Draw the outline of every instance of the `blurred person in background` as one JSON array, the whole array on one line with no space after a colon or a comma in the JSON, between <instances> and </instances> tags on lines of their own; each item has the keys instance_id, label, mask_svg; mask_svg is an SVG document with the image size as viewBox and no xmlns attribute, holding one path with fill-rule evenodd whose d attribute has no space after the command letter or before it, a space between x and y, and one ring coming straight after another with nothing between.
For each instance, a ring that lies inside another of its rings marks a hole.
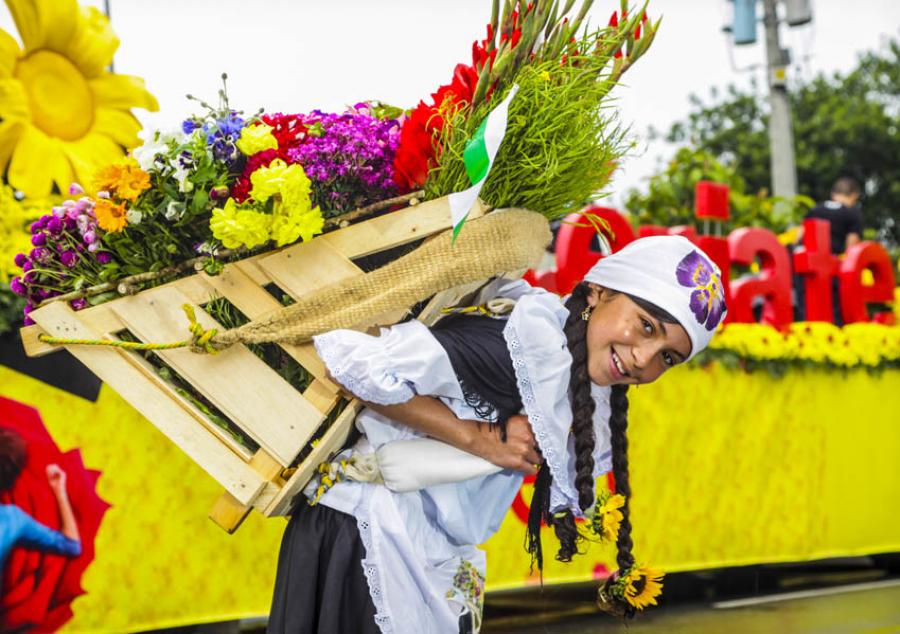
<instances>
[{"instance_id":1,"label":"blurred person in background","mask_svg":"<svg viewBox=\"0 0 900 634\"><path fill-rule=\"evenodd\" d=\"M52 464L46 467L47 478L57 502L61 524L61 531L54 530L40 523L14 504L0 504L0 575L7 557L14 547L24 547L76 558L81 552L80 534L66 488L66 474L58 465ZM15 430L0 428L0 493L4 493L13 487L27 460L26 442Z\"/></svg>"}]
</instances>

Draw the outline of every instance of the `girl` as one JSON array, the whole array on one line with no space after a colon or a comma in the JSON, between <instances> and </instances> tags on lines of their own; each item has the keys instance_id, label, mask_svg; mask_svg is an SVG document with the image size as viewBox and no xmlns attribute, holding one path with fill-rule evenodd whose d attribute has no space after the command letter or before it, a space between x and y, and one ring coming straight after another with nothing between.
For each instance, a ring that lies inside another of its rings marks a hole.
<instances>
[{"instance_id":1,"label":"girl","mask_svg":"<svg viewBox=\"0 0 900 634\"><path fill-rule=\"evenodd\" d=\"M383 330L379 338L341 329L313 338L317 351L335 380L368 405L355 420L361 437L332 463L321 466L322 479L312 482L296 506L282 542L269 632L467 632L479 629L485 572L484 554L475 547L496 532L527 473L537 473L527 539L528 549L540 569L543 555L539 535L542 520L553 527L560 543L557 559L571 561L581 537L574 522L595 504L595 479L612 469L619 494L629 497L626 430L628 385L652 382L672 366L685 362L705 348L726 311L718 270L703 253L683 237L642 238L597 263L566 301L523 282L492 283L480 299L498 296L515 307L507 314L453 315L430 329L415 320ZM627 501L617 539L619 575L634 574ZM410 471L403 487L347 479L372 480L362 465L373 458L383 470ZM633 612L620 593L611 592L613 578L602 593L611 612ZM488 462L475 460L458 450L479 456ZM401 459L390 451L402 446Z\"/></svg>"}]
</instances>

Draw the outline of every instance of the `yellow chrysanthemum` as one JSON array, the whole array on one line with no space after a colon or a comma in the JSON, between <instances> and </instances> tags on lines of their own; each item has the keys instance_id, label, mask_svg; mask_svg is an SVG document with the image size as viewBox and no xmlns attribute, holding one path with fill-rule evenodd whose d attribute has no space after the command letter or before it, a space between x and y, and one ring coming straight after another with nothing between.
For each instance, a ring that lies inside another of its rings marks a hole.
<instances>
[{"instance_id":1,"label":"yellow chrysanthemum","mask_svg":"<svg viewBox=\"0 0 900 634\"><path fill-rule=\"evenodd\" d=\"M21 270L13 264L15 255L19 253L28 253L32 247L30 239L29 225L50 208L56 200L32 200L26 199L22 201L16 199L13 189L6 185L0 185L0 282L8 283L13 276L21 274Z\"/></svg>"},{"instance_id":2,"label":"yellow chrysanthemum","mask_svg":"<svg viewBox=\"0 0 900 634\"><path fill-rule=\"evenodd\" d=\"M74 0L6 0L23 43L23 49L8 32L0 31L0 173L8 168L8 182L31 197L43 197L50 193L54 184L64 193L73 180L88 182L94 169L118 159L124 154L123 148L136 146L141 125L131 113L130 108L158 109L157 101L146 89L141 78L110 73L106 70L119 43L106 17L94 7L82 7Z\"/></svg>"},{"instance_id":3,"label":"yellow chrysanthemum","mask_svg":"<svg viewBox=\"0 0 900 634\"><path fill-rule=\"evenodd\" d=\"M102 198L97 200L93 210L100 228L112 233L120 231L127 226L127 212L123 203L115 203L107 199Z\"/></svg>"},{"instance_id":4,"label":"yellow chrysanthemum","mask_svg":"<svg viewBox=\"0 0 900 634\"><path fill-rule=\"evenodd\" d=\"M291 211L283 203L277 210L272 220L271 236L279 247L295 242L299 238L305 241L322 232L324 225L324 219L318 207L312 209Z\"/></svg>"},{"instance_id":5,"label":"yellow chrysanthemum","mask_svg":"<svg viewBox=\"0 0 900 634\"><path fill-rule=\"evenodd\" d=\"M242 129L240 137L236 144L239 150L245 155L250 156L262 151L269 149L277 149L278 145L278 141L272 133L273 128L266 124L258 124L247 126Z\"/></svg>"},{"instance_id":6,"label":"yellow chrysanthemum","mask_svg":"<svg viewBox=\"0 0 900 634\"><path fill-rule=\"evenodd\" d=\"M144 191L150 187L150 175L140 168L135 160L129 157L121 161L101 167L96 173L94 180L94 186L97 191L107 191L124 200L133 201Z\"/></svg>"},{"instance_id":7,"label":"yellow chrysanthemum","mask_svg":"<svg viewBox=\"0 0 900 634\"><path fill-rule=\"evenodd\" d=\"M657 604L656 598L662 594L662 580L664 576L663 572L639 566L633 566L626 571L623 577L624 599L637 610L641 610L648 606Z\"/></svg>"},{"instance_id":8,"label":"yellow chrysanthemum","mask_svg":"<svg viewBox=\"0 0 900 634\"><path fill-rule=\"evenodd\" d=\"M243 246L250 248L266 243L269 239L272 216L249 209L241 209L233 199L228 199L223 209L213 209L210 225L213 235L217 239L227 248L231 249Z\"/></svg>"},{"instance_id":9,"label":"yellow chrysanthemum","mask_svg":"<svg viewBox=\"0 0 900 634\"><path fill-rule=\"evenodd\" d=\"M282 159L275 159L269 166L259 168L251 174L251 186L250 196L256 201L263 203L276 194L284 204L296 208L304 205L308 208L311 208L310 190L311 184L301 165L297 164L287 165Z\"/></svg>"}]
</instances>

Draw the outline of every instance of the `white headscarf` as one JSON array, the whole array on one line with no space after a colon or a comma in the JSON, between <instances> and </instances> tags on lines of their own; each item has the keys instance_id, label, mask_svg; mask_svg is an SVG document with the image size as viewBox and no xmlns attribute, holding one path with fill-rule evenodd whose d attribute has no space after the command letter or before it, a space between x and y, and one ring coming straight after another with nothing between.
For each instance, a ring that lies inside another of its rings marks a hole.
<instances>
[{"instance_id":1,"label":"white headscarf","mask_svg":"<svg viewBox=\"0 0 900 634\"><path fill-rule=\"evenodd\" d=\"M703 251L682 236L654 236L635 240L619 251L600 260L585 276L584 281L640 298L670 313L687 332L692 344L691 359L708 345L716 329L726 314L726 308L720 270Z\"/></svg>"}]
</instances>

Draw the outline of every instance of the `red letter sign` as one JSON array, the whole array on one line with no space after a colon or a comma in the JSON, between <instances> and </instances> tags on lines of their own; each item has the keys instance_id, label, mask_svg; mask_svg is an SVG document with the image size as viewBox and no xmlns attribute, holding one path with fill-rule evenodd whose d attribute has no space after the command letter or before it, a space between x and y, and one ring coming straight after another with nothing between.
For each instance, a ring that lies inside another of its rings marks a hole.
<instances>
[{"instance_id":1,"label":"red letter sign","mask_svg":"<svg viewBox=\"0 0 900 634\"><path fill-rule=\"evenodd\" d=\"M731 281L731 298L728 305L729 321L751 323L755 321L752 311L752 302L755 297L761 296L765 298L762 320L778 327L789 324L792 320L790 270L790 264L787 252L771 231L759 228L743 228L733 231L728 238L729 249L732 263L748 266L758 256L761 264L760 274L756 278Z\"/></svg>"},{"instance_id":2,"label":"red letter sign","mask_svg":"<svg viewBox=\"0 0 900 634\"><path fill-rule=\"evenodd\" d=\"M607 221L610 225L615 238L609 241L614 253L634 240L634 232L629 222L615 209L591 206L580 214L571 214L564 219L557 236L556 249L556 291L561 294L567 294L578 284L589 270L601 258L601 253L591 250L592 243L597 234L596 229L583 216L588 214Z\"/></svg>"},{"instance_id":3,"label":"red letter sign","mask_svg":"<svg viewBox=\"0 0 900 634\"><path fill-rule=\"evenodd\" d=\"M807 218L804 222L804 231L803 246L796 249L793 256L795 270L803 276L804 280L806 312L806 321L834 322L832 288L832 277L837 270L838 259L831 254L830 239L830 225L828 221Z\"/></svg>"},{"instance_id":4,"label":"red letter sign","mask_svg":"<svg viewBox=\"0 0 900 634\"><path fill-rule=\"evenodd\" d=\"M870 303L887 303L893 301L895 281L894 273L889 254L879 243L867 241L859 243L848 249L844 258L840 265L840 296L842 315L845 323L850 323L869 320L866 305ZM870 286L863 286L860 274L867 269L871 271L874 279L874 284Z\"/></svg>"}]
</instances>

